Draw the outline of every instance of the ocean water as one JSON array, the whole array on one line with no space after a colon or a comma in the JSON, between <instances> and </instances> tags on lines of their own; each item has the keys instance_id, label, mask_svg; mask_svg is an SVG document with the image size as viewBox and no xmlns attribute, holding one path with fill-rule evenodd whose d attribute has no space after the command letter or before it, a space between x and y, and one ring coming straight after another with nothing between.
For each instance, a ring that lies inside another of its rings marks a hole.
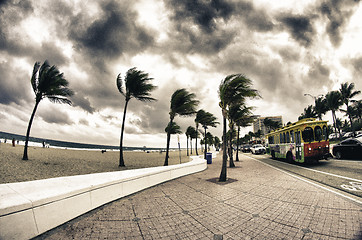
<instances>
[{"instance_id":1,"label":"ocean water","mask_svg":"<svg viewBox=\"0 0 362 240\"><path fill-rule=\"evenodd\" d=\"M46 146L46 147L57 148L67 148L81 150L106 150L119 151L119 146L102 145L70 142L56 140L39 138L31 137L30 135L28 146L33 146L42 147L44 141ZM26 137L22 135L14 134L0 131L0 139L1 143L7 142L11 144L14 137L16 145L25 145L25 141ZM158 151L165 150L164 148L132 147L123 147L123 151ZM176 150L175 148L170 150Z\"/></svg>"}]
</instances>

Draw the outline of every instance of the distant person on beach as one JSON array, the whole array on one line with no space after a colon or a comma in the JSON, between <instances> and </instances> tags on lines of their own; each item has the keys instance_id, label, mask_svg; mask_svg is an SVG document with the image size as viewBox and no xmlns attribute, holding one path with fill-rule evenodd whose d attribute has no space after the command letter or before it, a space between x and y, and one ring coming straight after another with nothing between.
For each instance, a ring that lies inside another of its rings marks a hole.
<instances>
[{"instance_id":1,"label":"distant person on beach","mask_svg":"<svg viewBox=\"0 0 362 240\"><path fill-rule=\"evenodd\" d=\"M45 148L45 141L42 142L43 148Z\"/></svg>"},{"instance_id":2,"label":"distant person on beach","mask_svg":"<svg viewBox=\"0 0 362 240\"><path fill-rule=\"evenodd\" d=\"M15 138L13 138L12 141L12 146L15 147Z\"/></svg>"}]
</instances>

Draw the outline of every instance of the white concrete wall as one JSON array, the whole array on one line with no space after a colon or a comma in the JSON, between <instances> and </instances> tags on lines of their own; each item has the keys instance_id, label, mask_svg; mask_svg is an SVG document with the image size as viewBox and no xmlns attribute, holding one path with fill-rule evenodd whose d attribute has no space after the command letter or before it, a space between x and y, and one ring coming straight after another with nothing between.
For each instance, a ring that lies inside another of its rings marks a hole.
<instances>
[{"instance_id":1,"label":"white concrete wall","mask_svg":"<svg viewBox=\"0 0 362 240\"><path fill-rule=\"evenodd\" d=\"M130 170L65 177L55 178L18 183L0 184L0 239L28 239L34 237L104 204L158 184L173 179L186 175L202 171L208 167L206 161L201 157L193 157L192 161L183 164L150 168Z\"/></svg>"}]
</instances>

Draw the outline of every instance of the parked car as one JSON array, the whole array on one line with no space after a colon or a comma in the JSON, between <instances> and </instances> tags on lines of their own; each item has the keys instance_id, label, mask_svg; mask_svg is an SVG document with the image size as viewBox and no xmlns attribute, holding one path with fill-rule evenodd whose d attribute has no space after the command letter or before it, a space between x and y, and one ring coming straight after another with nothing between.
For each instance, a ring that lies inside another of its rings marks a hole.
<instances>
[{"instance_id":1,"label":"parked car","mask_svg":"<svg viewBox=\"0 0 362 240\"><path fill-rule=\"evenodd\" d=\"M251 146L247 144L245 145L243 145L242 148L242 152L247 153L245 152L250 152L250 150Z\"/></svg>"},{"instance_id":2,"label":"parked car","mask_svg":"<svg viewBox=\"0 0 362 240\"><path fill-rule=\"evenodd\" d=\"M352 158L361 159L362 161L362 137L358 137L356 138L348 138L333 146L332 152L334 156L338 159L345 158Z\"/></svg>"},{"instance_id":3,"label":"parked car","mask_svg":"<svg viewBox=\"0 0 362 240\"><path fill-rule=\"evenodd\" d=\"M343 135L343 139L345 139L350 138L354 136L353 132L348 132Z\"/></svg>"},{"instance_id":4,"label":"parked car","mask_svg":"<svg viewBox=\"0 0 362 240\"><path fill-rule=\"evenodd\" d=\"M250 149L252 154L265 154L266 152L266 148L262 145L260 144L257 144L253 145Z\"/></svg>"},{"instance_id":5,"label":"parked car","mask_svg":"<svg viewBox=\"0 0 362 240\"><path fill-rule=\"evenodd\" d=\"M340 134L338 133L331 133L328 138L331 140L333 140L338 139ZM342 135L343 137L343 134Z\"/></svg>"}]
</instances>

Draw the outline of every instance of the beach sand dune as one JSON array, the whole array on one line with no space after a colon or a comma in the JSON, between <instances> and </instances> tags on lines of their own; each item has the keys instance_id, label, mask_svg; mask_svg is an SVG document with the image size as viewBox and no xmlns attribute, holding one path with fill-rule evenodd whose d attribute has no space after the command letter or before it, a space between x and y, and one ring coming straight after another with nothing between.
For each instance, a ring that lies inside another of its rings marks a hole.
<instances>
[{"instance_id":1,"label":"beach sand dune","mask_svg":"<svg viewBox=\"0 0 362 240\"><path fill-rule=\"evenodd\" d=\"M165 152L136 152L128 151L124 152L125 163L126 167L118 167L119 159L119 151L114 151L108 150L104 154L99 151L78 150L32 147L28 148L29 161L22 160L22 156L24 147L19 145L12 147L11 144L0 143L0 184L5 183L19 182L66 176L80 175L93 173L117 171L150 167L163 166L165 156ZM170 151L169 165L180 164L179 151ZM186 154L186 150L181 151L181 162L184 163L191 160Z\"/></svg>"}]
</instances>

